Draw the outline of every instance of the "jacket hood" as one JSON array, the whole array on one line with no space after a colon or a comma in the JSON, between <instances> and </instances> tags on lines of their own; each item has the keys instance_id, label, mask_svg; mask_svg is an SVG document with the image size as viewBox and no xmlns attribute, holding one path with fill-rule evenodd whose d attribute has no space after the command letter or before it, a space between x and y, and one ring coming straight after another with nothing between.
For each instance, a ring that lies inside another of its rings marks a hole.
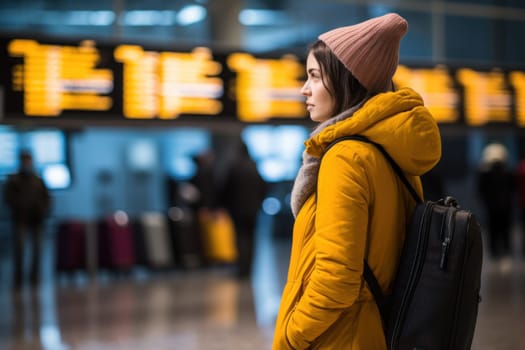
<instances>
[{"instance_id":1,"label":"jacket hood","mask_svg":"<svg viewBox=\"0 0 525 350\"><path fill-rule=\"evenodd\" d=\"M397 91L378 94L369 100L350 117L340 121L323 129L320 133L312 137L305 142L306 152L315 157L320 157L328 145L337 138L349 135L362 135L383 146L404 172L410 175L419 176L433 168L441 157L441 140L438 126L434 118L426 108L420 95L410 88L403 88Z\"/></svg>"}]
</instances>

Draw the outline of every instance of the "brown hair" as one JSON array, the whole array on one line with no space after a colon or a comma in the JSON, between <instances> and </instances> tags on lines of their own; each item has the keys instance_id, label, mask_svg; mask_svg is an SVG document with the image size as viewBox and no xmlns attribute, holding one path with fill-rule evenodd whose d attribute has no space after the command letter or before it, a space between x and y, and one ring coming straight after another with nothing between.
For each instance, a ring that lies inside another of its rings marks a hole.
<instances>
[{"instance_id":1,"label":"brown hair","mask_svg":"<svg viewBox=\"0 0 525 350\"><path fill-rule=\"evenodd\" d=\"M323 79L323 83L335 101L333 115L336 115L356 105L361 102L367 97L368 91L339 60L328 46L323 41L318 40L311 46L310 51L318 62L321 70L321 75Z\"/></svg>"}]
</instances>

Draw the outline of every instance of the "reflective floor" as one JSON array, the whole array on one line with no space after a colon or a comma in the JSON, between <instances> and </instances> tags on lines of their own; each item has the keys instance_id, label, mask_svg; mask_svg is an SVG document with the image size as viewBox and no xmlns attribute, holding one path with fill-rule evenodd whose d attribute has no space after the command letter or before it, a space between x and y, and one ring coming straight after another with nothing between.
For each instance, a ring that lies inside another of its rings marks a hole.
<instances>
[{"instance_id":1,"label":"reflective floor","mask_svg":"<svg viewBox=\"0 0 525 350\"><path fill-rule=\"evenodd\" d=\"M124 350L147 349L207 349L270 349L273 335L273 325L286 273L290 241L272 239L263 222L258 233L257 256L252 280L238 281L230 267L226 266L192 270L154 273L144 270L137 270L126 276L110 276L100 273L95 280L82 273L71 277L55 276L52 270L52 240L48 240L44 267L45 282L37 289L26 288L16 295L11 292L9 280L10 268L5 246L1 248L0 271L0 349L120 349ZM522 258L522 252L517 248L512 257L502 261L485 260L483 271L482 301L472 349L516 350L525 348L525 263ZM521 229L516 227L514 235L515 246L521 246Z\"/></svg>"}]
</instances>

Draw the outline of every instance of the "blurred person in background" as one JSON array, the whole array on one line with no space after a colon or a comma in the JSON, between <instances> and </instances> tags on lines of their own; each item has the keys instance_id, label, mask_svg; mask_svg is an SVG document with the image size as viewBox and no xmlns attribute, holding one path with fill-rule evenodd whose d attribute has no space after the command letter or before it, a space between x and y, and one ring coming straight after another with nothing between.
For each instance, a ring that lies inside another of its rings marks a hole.
<instances>
[{"instance_id":1,"label":"blurred person in background","mask_svg":"<svg viewBox=\"0 0 525 350\"><path fill-rule=\"evenodd\" d=\"M196 171L190 182L198 191L198 196L194 204L197 210L204 209L211 209L215 207L216 203L217 192L215 168L215 155L213 150L206 150L196 155L195 155L193 159L196 166Z\"/></svg>"},{"instance_id":2,"label":"blurred person in background","mask_svg":"<svg viewBox=\"0 0 525 350\"><path fill-rule=\"evenodd\" d=\"M393 12L355 25L337 28L321 35L309 50L306 66L307 79L301 90L311 119L319 124L305 143L303 162L293 186L291 202L295 221L289 270L276 323L273 349L350 349L387 350L380 313L370 290L364 280L363 273L365 259L376 277L384 294L389 296L403 246L406 226L416 204L387 160L373 145L353 140L340 141L325 154L327 146L340 137L359 134L383 146L405 173L419 195L423 196L420 176L434 167L441 157L441 140L437 123L423 103L421 96L410 88L394 89L392 78L398 66L400 41L409 28L406 20Z\"/></svg>"},{"instance_id":3,"label":"blurred person in background","mask_svg":"<svg viewBox=\"0 0 525 350\"><path fill-rule=\"evenodd\" d=\"M183 249L194 252L199 257L200 263L205 262L204 255L205 255L204 246L207 228L206 221L208 217L213 216L216 207L217 197L217 192L215 160L215 152L211 149L207 149L193 156L193 160L196 167L196 172L188 183L179 186L179 192L181 196L189 205L192 211L192 226L194 230L192 237L187 237Z\"/></svg>"},{"instance_id":4,"label":"blurred person in background","mask_svg":"<svg viewBox=\"0 0 525 350\"><path fill-rule=\"evenodd\" d=\"M20 164L18 172L9 176L5 185L4 198L11 212L13 234L14 250L13 256L14 268L14 277L13 282L15 290L21 289L23 279L23 272L24 248L27 235L31 238L32 244L32 255L30 275L30 281L33 286L37 286L40 279L40 267L42 234L43 224L50 207L50 195L43 181L34 171L32 155L27 150L20 153L19 160Z\"/></svg>"},{"instance_id":5,"label":"blurred person in background","mask_svg":"<svg viewBox=\"0 0 525 350\"><path fill-rule=\"evenodd\" d=\"M237 155L227 171L221 195L221 202L228 211L233 221L235 231L238 255L238 277L242 279L251 277L252 264L254 255L255 233L257 218L262 202L266 196L267 188L266 182L263 180L258 171L255 163L250 156L246 143L240 142L238 149Z\"/></svg>"},{"instance_id":6,"label":"blurred person in background","mask_svg":"<svg viewBox=\"0 0 525 350\"><path fill-rule=\"evenodd\" d=\"M515 175L508 165L508 152L505 146L500 143L495 142L489 144L483 149L482 154L481 166L478 172L478 192L481 198L487 216L489 247L489 251L492 257L496 259L502 258L502 268L506 269L509 267L511 250L511 238L512 218L514 203L513 198L516 186Z\"/></svg>"},{"instance_id":7,"label":"blurred person in background","mask_svg":"<svg viewBox=\"0 0 525 350\"><path fill-rule=\"evenodd\" d=\"M525 257L525 157L522 155L518 164L516 171L516 183L518 190L518 203L520 212L521 224L522 254L522 258Z\"/></svg>"}]
</instances>

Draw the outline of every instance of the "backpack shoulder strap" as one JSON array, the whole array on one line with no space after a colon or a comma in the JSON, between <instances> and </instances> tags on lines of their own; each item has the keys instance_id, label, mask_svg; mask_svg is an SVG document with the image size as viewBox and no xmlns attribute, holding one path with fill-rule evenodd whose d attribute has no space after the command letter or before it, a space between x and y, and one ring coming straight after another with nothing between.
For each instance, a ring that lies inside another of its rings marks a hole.
<instances>
[{"instance_id":1,"label":"backpack shoulder strap","mask_svg":"<svg viewBox=\"0 0 525 350\"><path fill-rule=\"evenodd\" d=\"M380 286L373 272L368 264L367 260L365 258L364 263L363 276L371 291L380 313L382 321L387 322L387 316L386 312L387 310L386 299L387 299L382 291Z\"/></svg>"}]
</instances>

